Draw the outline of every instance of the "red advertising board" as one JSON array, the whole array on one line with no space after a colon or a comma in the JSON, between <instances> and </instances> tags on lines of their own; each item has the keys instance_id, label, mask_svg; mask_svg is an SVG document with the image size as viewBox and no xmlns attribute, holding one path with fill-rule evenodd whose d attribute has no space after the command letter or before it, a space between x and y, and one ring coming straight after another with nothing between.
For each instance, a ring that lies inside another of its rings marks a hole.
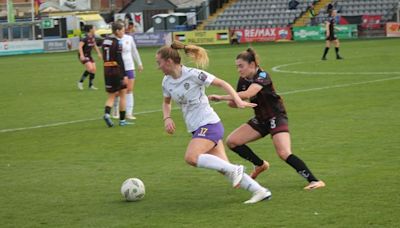
<instances>
[{"instance_id":1,"label":"red advertising board","mask_svg":"<svg viewBox=\"0 0 400 228\"><path fill-rule=\"evenodd\" d=\"M381 28L382 15L363 15L362 18L362 22L361 27L367 29L377 29Z\"/></svg>"},{"instance_id":2,"label":"red advertising board","mask_svg":"<svg viewBox=\"0 0 400 228\"><path fill-rule=\"evenodd\" d=\"M400 23L390 22L386 24L386 31L387 37L400 37Z\"/></svg>"},{"instance_id":3,"label":"red advertising board","mask_svg":"<svg viewBox=\"0 0 400 228\"><path fill-rule=\"evenodd\" d=\"M287 40L291 40L292 36L291 30L289 26L285 28L268 28L246 29L236 29L232 31L236 33L236 34L240 43L254 42L265 42L270 41Z\"/></svg>"}]
</instances>

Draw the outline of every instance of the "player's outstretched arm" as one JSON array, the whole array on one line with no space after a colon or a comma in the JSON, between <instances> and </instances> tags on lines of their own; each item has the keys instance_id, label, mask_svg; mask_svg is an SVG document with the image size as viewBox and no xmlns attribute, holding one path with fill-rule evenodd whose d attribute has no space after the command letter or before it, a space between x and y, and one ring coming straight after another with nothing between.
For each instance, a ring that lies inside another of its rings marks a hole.
<instances>
[{"instance_id":1,"label":"player's outstretched arm","mask_svg":"<svg viewBox=\"0 0 400 228\"><path fill-rule=\"evenodd\" d=\"M236 91L232 88L232 86L225 81L217 78L215 78L212 83L212 85L219 87L226 91L229 94L227 95L218 97L218 95L210 98L215 100L219 99L222 100L231 100L235 103L238 108L253 107L257 106L256 104L243 101Z\"/></svg>"}]
</instances>

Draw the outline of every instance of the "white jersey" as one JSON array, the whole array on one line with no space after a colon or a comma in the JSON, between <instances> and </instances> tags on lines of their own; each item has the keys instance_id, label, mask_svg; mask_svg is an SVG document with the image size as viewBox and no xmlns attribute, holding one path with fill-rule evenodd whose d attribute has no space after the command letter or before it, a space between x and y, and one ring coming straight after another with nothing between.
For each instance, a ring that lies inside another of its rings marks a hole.
<instances>
[{"instance_id":1,"label":"white jersey","mask_svg":"<svg viewBox=\"0 0 400 228\"><path fill-rule=\"evenodd\" d=\"M163 97L170 97L181 107L188 132L192 132L198 129L198 128L207 124L219 123L220 119L209 103L209 101L205 93L205 87L208 87L212 83L215 78L215 76L204 71L198 69L182 66L182 74L180 78L176 79L169 75L165 76L162 83L163 93Z\"/></svg>"},{"instance_id":2,"label":"white jersey","mask_svg":"<svg viewBox=\"0 0 400 228\"><path fill-rule=\"evenodd\" d=\"M121 38L122 42L122 56L124 64L125 69L126 71L135 69L135 65L133 60L135 60L138 65L142 65L141 59L138 51L136 47L136 45L132 36L124 34L125 35Z\"/></svg>"}]
</instances>

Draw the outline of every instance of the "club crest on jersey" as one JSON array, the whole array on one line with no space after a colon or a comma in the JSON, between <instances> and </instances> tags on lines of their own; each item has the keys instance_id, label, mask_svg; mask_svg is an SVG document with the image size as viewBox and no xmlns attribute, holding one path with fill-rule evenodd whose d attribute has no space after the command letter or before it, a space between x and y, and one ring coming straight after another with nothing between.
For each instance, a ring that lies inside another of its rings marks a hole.
<instances>
[{"instance_id":1,"label":"club crest on jersey","mask_svg":"<svg viewBox=\"0 0 400 228\"><path fill-rule=\"evenodd\" d=\"M267 78L267 73L263 71L259 73L259 77L263 78Z\"/></svg>"},{"instance_id":2,"label":"club crest on jersey","mask_svg":"<svg viewBox=\"0 0 400 228\"><path fill-rule=\"evenodd\" d=\"M201 72L198 76L198 79L204 82L207 78L207 75L205 73Z\"/></svg>"},{"instance_id":3,"label":"club crest on jersey","mask_svg":"<svg viewBox=\"0 0 400 228\"><path fill-rule=\"evenodd\" d=\"M189 83L185 83L184 86L184 87L187 91L188 89L189 91L190 85Z\"/></svg>"}]
</instances>

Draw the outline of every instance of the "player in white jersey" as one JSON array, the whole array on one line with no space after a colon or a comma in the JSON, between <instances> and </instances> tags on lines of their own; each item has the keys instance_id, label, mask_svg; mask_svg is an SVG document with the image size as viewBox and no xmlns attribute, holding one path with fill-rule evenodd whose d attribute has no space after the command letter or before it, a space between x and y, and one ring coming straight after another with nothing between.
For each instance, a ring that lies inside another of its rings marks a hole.
<instances>
[{"instance_id":1,"label":"player in white jersey","mask_svg":"<svg viewBox=\"0 0 400 228\"><path fill-rule=\"evenodd\" d=\"M188 131L192 133L192 138L187 148L185 156L185 161L190 165L197 167L210 169L218 171L226 176L231 180L234 187L240 187L253 193L253 197L244 203L255 203L271 197L271 192L260 185L243 171L243 166L229 163L224 149L223 140L224 128L217 114L210 105L207 97L205 93L205 88L211 85L220 87L232 96L236 105L241 108L252 107L256 105L241 100L233 88L226 82L205 71L181 65L181 59L178 50L183 49L188 56L192 57L196 63L204 68L208 63L208 58L207 53L203 48L193 45L185 45L176 41L170 46L166 46L159 49L156 55L156 60L159 68L165 75L162 84L164 100L163 103L163 112L165 129L167 133L172 134L175 132L175 124L171 116L171 100L173 100L181 107Z\"/></svg>"},{"instance_id":2,"label":"player in white jersey","mask_svg":"<svg viewBox=\"0 0 400 228\"><path fill-rule=\"evenodd\" d=\"M143 65L133 37L130 35L125 34L122 38L123 47L122 56L124 63L125 71L125 75L128 79L126 99L126 119L137 119L133 114L134 102L134 96L133 92L135 83L135 65L134 60L138 65L138 70L140 73L143 69ZM114 102L114 106L113 111L114 109L113 117L118 118L118 98Z\"/></svg>"}]
</instances>

